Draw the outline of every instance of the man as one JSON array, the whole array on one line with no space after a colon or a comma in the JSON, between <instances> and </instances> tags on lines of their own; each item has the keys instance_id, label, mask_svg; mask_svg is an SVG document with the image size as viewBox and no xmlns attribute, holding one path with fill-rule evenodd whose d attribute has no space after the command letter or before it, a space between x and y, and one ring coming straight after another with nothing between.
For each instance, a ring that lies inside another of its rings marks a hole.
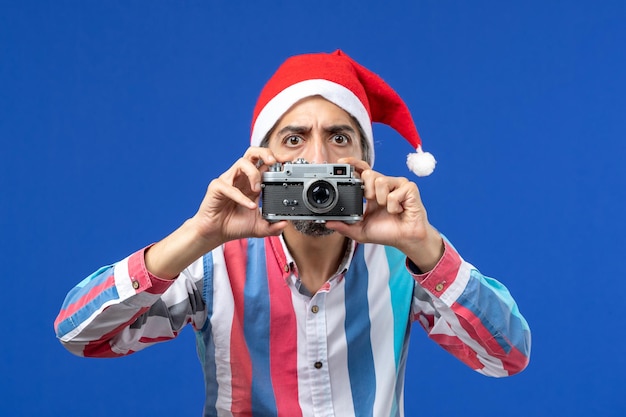
<instances>
[{"instance_id":1,"label":"man","mask_svg":"<svg viewBox=\"0 0 626 417\"><path fill-rule=\"evenodd\" d=\"M185 324L191 323L197 331L198 351L204 371L206 387L205 415L306 416L403 415L404 374L411 322L418 321L433 340L478 372L497 377L517 373L527 366L530 348L530 330L505 287L468 264L429 222L416 185L407 179L387 177L373 170L374 151L371 124L374 120L394 127L417 151L409 157L409 167L419 175L428 175L434 167L434 157L421 151L421 142L405 103L383 80L339 51L334 53L293 56L282 65L263 89L254 112L250 149L223 174L211 182L197 213L165 239L89 276L69 294L55 323L58 337L71 352L84 356L111 357L133 353L154 343L174 338ZM365 211L361 222L264 221L259 208L262 175L273 163L293 161L300 158L312 163L345 163L353 165L364 185Z\"/></svg>"}]
</instances>

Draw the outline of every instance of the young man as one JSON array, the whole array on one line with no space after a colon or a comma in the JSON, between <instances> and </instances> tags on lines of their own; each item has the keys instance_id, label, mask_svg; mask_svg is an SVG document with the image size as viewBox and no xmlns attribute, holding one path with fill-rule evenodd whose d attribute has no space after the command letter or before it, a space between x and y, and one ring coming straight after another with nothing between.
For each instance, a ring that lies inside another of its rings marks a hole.
<instances>
[{"instance_id":1,"label":"young man","mask_svg":"<svg viewBox=\"0 0 626 417\"><path fill-rule=\"evenodd\" d=\"M404 371L411 323L417 320L433 340L475 370L490 376L508 376L526 367L530 350L530 330L507 290L495 280L483 276L462 258L429 222L416 184L405 178L388 177L372 169L374 154L371 124L374 120L392 126L416 148L408 163L418 175L428 175L434 167L434 158L421 150L421 142L405 103L383 80L340 52L294 56L281 66L262 91L254 113L250 148L229 170L211 183L197 213L165 239L89 276L69 294L55 323L58 337L71 352L84 356L113 357L132 353L157 342L174 338L185 324L191 323L197 332L198 350L205 376L206 390L205 415L306 416L403 415ZM363 183L366 206L362 221L350 224L334 221L319 223L306 220L267 222L258 210L262 176L274 162L289 162L301 158L311 163L351 163Z\"/></svg>"}]
</instances>

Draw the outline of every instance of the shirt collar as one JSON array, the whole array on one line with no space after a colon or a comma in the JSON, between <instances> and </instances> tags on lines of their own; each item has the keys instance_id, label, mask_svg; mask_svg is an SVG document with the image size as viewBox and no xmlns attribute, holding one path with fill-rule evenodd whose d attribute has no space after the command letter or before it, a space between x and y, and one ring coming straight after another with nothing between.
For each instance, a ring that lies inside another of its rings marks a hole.
<instances>
[{"instance_id":1,"label":"shirt collar","mask_svg":"<svg viewBox=\"0 0 626 417\"><path fill-rule=\"evenodd\" d=\"M301 285L299 281L297 267L294 259L287 247L286 243L282 234L277 237L273 236L268 238L273 251L279 264L282 266L282 278L288 283L293 283L300 292L307 296L303 291L308 292L305 287ZM332 280L338 277L337 282L341 281L348 270L357 247L357 243L353 240L349 238L344 255L337 270L331 279Z\"/></svg>"}]
</instances>

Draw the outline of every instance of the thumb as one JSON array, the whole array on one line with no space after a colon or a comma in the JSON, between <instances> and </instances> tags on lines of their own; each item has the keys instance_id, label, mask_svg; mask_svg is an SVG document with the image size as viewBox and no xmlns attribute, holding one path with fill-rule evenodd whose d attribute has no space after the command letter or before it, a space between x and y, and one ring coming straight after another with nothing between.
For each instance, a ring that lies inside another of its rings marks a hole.
<instances>
[{"instance_id":1,"label":"thumb","mask_svg":"<svg viewBox=\"0 0 626 417\"><path fill-rule=\"evenodd\" d=\"M359 223L353 224L349 224L339 221L326 221L326 227L339 233L344 236L358 241L358 232L360 229Z\"/></svg>"},{"instance_id":2,"label":"thumb","mask_svg":"<svg viewBox=\"0 0 626 417\"><path fill-rule=\"evenodd\" d=\"M260 234L262 237L269 236L276 236L281 234L284 229L288 224L286 220L275 222L277 223L270 223L264 220L265 225L261 228L263 229Z\"/></svg>"}]
</instances>

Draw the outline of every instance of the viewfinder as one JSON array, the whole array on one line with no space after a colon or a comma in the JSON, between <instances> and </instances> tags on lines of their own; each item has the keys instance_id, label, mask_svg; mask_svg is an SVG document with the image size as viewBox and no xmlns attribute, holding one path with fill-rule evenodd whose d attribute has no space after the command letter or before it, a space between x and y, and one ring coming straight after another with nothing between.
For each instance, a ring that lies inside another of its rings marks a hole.
<instances>
[{"instance_id":1,"label":"viewfinder","mask_svg":"<svg viewBox=\"0 0 626 417\"><path fill-rule=\"evenodd\" d=\"M333 169L333 174L335 175L342 176L346 174L345 167L337 166L336 165Z\"/></svg>"}]
</instances>

